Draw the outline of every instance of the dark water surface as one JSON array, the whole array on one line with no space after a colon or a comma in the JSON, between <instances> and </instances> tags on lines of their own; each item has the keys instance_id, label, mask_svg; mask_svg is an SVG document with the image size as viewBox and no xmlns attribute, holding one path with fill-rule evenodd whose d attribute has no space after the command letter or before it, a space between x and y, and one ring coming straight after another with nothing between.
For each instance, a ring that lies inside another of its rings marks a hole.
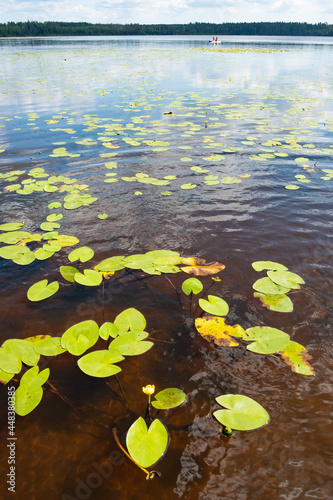
<instances>
[{"instance_id":1,"label":"dark water surface","mask_svg":"<svg viewBox=\"0 0 333 500\"><path fill-rule=\"evenodd\" d=\"M241 348L216 347L200 337L188 312L189 302L183 293L181 310L175 290L164 276L153 276L141 281L130 275L120 281L105 281L104 298L100 287L74 286L61 278L58 266L70 264L66 256L73 249L67 246L51 258L24 266L0 259L1 279L0 300L1 340L44 334L58 336L76 322L92 318L100 325L130 306L143 312L155 346L142 356L126 357L117 380L91 378L81 372L71 354L43 358L39 366L51 369L50 381L57 395L46 384L42 401L30 415L16 418L16 494L7 491L5 475L9 473L7 441L7 388L2 389L2 497L34 500L83 499L113 500L160 499L216 500L333 499L332 453L332 283L332 191L333 169L333 38L228 37L218 48L209 46L205 37L89 37L85 38L0 39L0 174L21 170L14 178L0 176L1 222L25 221L24 231L44 233L39 227L50 213L62 213L60 233L79 237L81 246L91 246L96 255L82 267L91 268L107 256L143 253L157 248L178 251L183 257L196 256L226 264L211 292L229 303L228 323L248 327L266 325L282 329L309 351L315 376L295 374L278 357L257 355ZM144 414L146 401L141 387L153 383L158 390L177 386L186 392L188 400L184 406L158 414L170 431L170 445L164 458L155 467L163 477L146 482L144 473L119 454L110 429L115 424L122 439L135 418ZM253 294L252 284L266 273L256 273L250 263L266 259L282 263L305 280L305 288L291 294L294 312L282 313L267 310ZM230 439L222 438L212 412L219 408L214 398L227 393L244 394L258 401L270 414L269 424L255 431L238 432ZM50 202L63 201L66 191L21 193L6 187L28 180L32 168L43 168L47 176L63 174L99 199L87 206L72 210L47 208ZM59 293L42 302L29 302L25 294L32 284L45 278L62 282ZM138 173L152 177L177 176L166 186L127 181ZM167 276L179 291L187 275L181 273ZM219 185L205 184L207 174L217 176ZM224 177L236 177L240 183L221 184ZM67 149L63 156L52 156L60 146ZM201 278L206 289L213 281L210 276ZM197 186L186 191L180 187L190 182ZM116 162L116 168L105 169L106 162ZM192 166L202 167L207 173L197 173ZM96 217L107 212L105 221ZM99 156L116 152L114 157Z\"/></svg>"}]
</instances>

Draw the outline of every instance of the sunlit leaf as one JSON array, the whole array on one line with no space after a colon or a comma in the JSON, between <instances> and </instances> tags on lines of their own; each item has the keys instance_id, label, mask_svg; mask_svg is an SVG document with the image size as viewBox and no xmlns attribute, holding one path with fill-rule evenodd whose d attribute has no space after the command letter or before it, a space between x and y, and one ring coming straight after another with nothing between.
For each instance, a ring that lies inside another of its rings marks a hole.
<instances>
[{"instance_id":1,"label":"sunlit leaf","mask_svg":"<svg viewBox=\"0 0 333 500\"><path fill-rule=\"evenodd\" d=\"M127 356L139 355L144 353L148 351L154 344L149 341L144 341L144 339L148 337L148 333L143 331L129 331L121 334L112 341L109 346L109 349L113 349L119 351L122 355Z\"/></svg>"},{"instance_id":2,"label":"sunlit leaf","mask_svg":"<svg viewBox=\"0 0 333 500\"><path fill-rule=\"evenodd\" d=\"M269 277L259 279L251 286L258 292L260 292L266 294L274 294L279 295L288 293L290 291L291 287L286 288L288 287L278 285L272 281Z\"/></svg>"},{"instance_id":3,"label":"sunlit leaf","mask_svg":"<svg viewBox=\"0 0 333 500\"><path fill-rule=\"evenodd\" d=\"M87 320L78 323L72 326L64 332L61 338L61 346L66 349L72 354L77 356L82 354L96 343L99 337L99 328L96 322L92 320Z\"/></svg>"},{"instance_id":4,"label":"sunlit leaf","mask_svg":"<svg viewBox=\"0 0 333 500\"><path fill-rule=\"evenodd\" d=\"M214 417L223 425L235 430L250 430L258 428L266 424L269 419L269 415L265 409L258 403L252 399L246 396L235 394L227 394L215 398L219 405L228 409L224 410L218 410L213 413Z\"/></svg>"},{"instance_id":5,"label":"sunlit leaf","mask_svg":"<svg viewBox=\"0 0 333 500\"><path fill-rule=\"evenodd\" d=\"M110 338L108 337L116 338L118 334L118 328L113 323L109 322L106 322L100 327L99 332L100 337L104 340L108 340Z\"/></svg>"},{"instance_id":6,"label":"sunlit leaf","mask_svg":"<svg viewBox=\"0 0 333 500\"><path fill-rule=\"evenodd\" d=\"M0 347L0 369L8 373L13 373L15 374L20 372L22 368L22 363L18 353L7 345L7 347Z\"/></svg>"},{"instance_id":7,"label":"sunlit leaf","mask_svg":"<svg viewBox=\"0 0 333 500\"><path fill-rule=\"evenodd\" d=\"M97 270L101 272L112 273L118 270L124 269L125 267L124 256L115 256L106 259L99 263L96 267Z\"/></svg>"},{"instance_id":8,"label":"sunlit leaf","mask_svg":"<svg viewBox=\"0 0 333 500\"><path fill-rule=\"evenodd\" d=\"M213 316L208 317L200 318L196 318L195 322L195 326L198 331L205 340L209 341L213 341L216 345L233 347L240 345L231 337L239 337L243 338L247 336L243 328L238 325L229 326L225 324L224 318Z\"/></svg>"},{"instance_id":9,"label":"sunlit leaf","mask_svg":"<svg viewBox=\"0 0 333 500\"><path fill-rule=\"evenodd\" d=\"M131 456L136 463L143 467L149 467L156 463L161 458L165 452L168 444L168 432L164 425L157 419L155 419L148 429L143 417L139 417L131 426L127 433L126 439L126 443L128 451Z\"/></svg>"},{"instance_id":10,"label":"sunlit leaf","mask_svg":"<svg viewBox=\"0 0 333 500\"><path fill-rule=\"evenodd\" d=\"M134 330L142 332L146 326L146 321L144 315L139 311L133 308L128 308L117 315L114 321L115 326L118 327L119 335L123 334L129 330Z\"/></svg>"},{"instance_id":11,"label":"sunlit leaf","mask_svg":"<svg viewBox=\"0 0 333 500\"><path fill-rule=\"evenodd\" d=\"M177 388L168 388L161 391L155 395L155 400L152 401L152 406L158 409L168 409L177 407L184 403L187 399L186 394L181 390Z\"/></svg>"},{"instance_id":12,"label":"sunlit leaf","mask_svg":"<svg viewBox=\"0 0 333 500\"><path fill-rule=\"evenodd\" d=\"M254 297L259 297L262 302L264 306L273 311L279 312L283 312L287 313L293 311L293 304L291 300L288 296L284 294L278 295L272 294L274 295L258 293L254 293Z\"/></svg>"},{"instance_id":13,"label":"sunlit leaf","mask_svg":"<svg viewBox=\"0 0 333 500\"><path fill-rule=\"evenodd\" d=\"M99 350L87 354L79 359L77 363L81 370L88 375L95 377L100 377L100 378L112 376L121 371L121 368L114 364L123 360L123 356L117 351L105 350Z\"/></svg>"},{"instance_id":14,"label":"sunlit leaf","mask_svg":"<svg viewBox=\"0 0 333 500\"><path fill-rule=\"evenodd\" d=\"M262 326L258 327L253 327L246 330L247 336L246 341L256 341L247 346L247 350L261 354L270 354L275 353L284 349L288 343L290 339L289 335L281 330L273 328L266 326Z\"/></svg>"},{"instance_id":15,"label":"sunlit leaf","mask_svg":"<svg viewBox=\"0 0 333 500\"><path fill-rule=\"evenodd\" d=\"M32 343L27 341L23 339L8 339L1 345L4 349L15 353L21 361L29 366L33 366L37 364L40 358L39 354L35 351Z\"/></svg>"},{"instance_id":16,"label":"sunlit leaf","mask_svg":"<svg viewBox=\"0 0 333 500\"><path fill-rule=\"evenodd\" d=\"M224 316L228 314L229 308L228 304L222 299L219 297L211 295L208 295L208 300L203 299L199 299L199 304L202 309L206 312L213 315Z\"/></svg>"},{"instance_id":17,"label":"sunlit leaf","mask_svg":"<svg viewBox=\"0 0 333 500\"><path fill-rule=\"evenodd\" d=\"M224 269L226 266L218 262L212 262L208 263L203 259L195 257L191 257L182 260L182 264L186 264L186 267L181 267L181 270L188 274L193 274L199 276L204 276L209 275L216 274Z\"/></svg>"},{"instance_id":18,"label":"sunlit leaf","mask_svg":"<svg viewBox=\"0 0 333 500\"><path fill-rule=\"evenodd\" d=\"M284 362L291 366L292 371L300 374L307 375L314 375L314 370L308 361L313 358L308 354L306 349L301 345L293 341L289 341L285 348L279 352Z\"/></svg>"},{"instance_id":19,"label":"sunlit leaf","mask_svg":"<svg viewBox=\"0 0 333 500\"><path fill-rule=\"evenodd\" d=\"M21 228L24 224L24 222L15 222L11 223L5 223L0 225L0 230L3 231L16 231L21 229Z\"/></svg>"},{"instance_id":20,"label":"sunlit leaf","mask_svg":"<svg viewBox=\"0 0 333 500\"><path fill-rule=\"evenodd\" d=\"M54 240L55 239L60 242L62 247L72 246L77 244L79 243L79 239L73 236L61 235L54 236Z\"/></svg>"},{"instance_id":21,"label":"sunlit leaf","mask_svg":"<svg viewBox=\"0 0 333 500\"><path fill-rule=\"evenodd\" d=\"M288 268L281 264L271 261L257 261L252 263L252 267L257 271L268 270L288 270Z\"/></svg>"},{"instance_id":22,"label":"sunlit leaf","mask_svg":"<svg viewBox=\"0 0 333 500\"><path fill-rule=\"evenodd\" d=\"M0 367L0 383L6 384L14 377L15 373L8 373L3 370Z\"/></svg>"},{"instance_id":23,"label":"sunlit leaf","mask_svg":"<svg viewBox=\"0 0 333 500\"><path fill-rule=\"evenodd\" d=\"M87 269L82 272L84 273L76 272L73 277L75 281L80 284L82 285L89 286L96 286L100 285L103 279L103 278L102 274L97 271L88 269Z\"/></svg>"},{"instance_id":24,"label":"sunlit leaf","mask_svg":"<svg viewBox=\"0 0 333 500\"><path fill-rule=\"evenodd\" d=\"M187 278L182 284L182 290L186 295L190 295L190 293L196 294L200 293L203 289L203 285L200 280L199 280L195 278Z\"/></svg>"},{"instance_id":25,"label":"sunlit leaf","mask_svg":"<svg viewBox=\"0 0 333 500\"><path fill-rule=\"evenodd\" d=\"M27 415L37 407L41 400L43 395L43 389L39 386L32 388L24 384L20 384L20 385L16 390L13 399L15 411L18 415L23 416Z\"/></svg>"},{"instance_id":26,"label":"sunlit leaf","mask_svg":"<svg viewBox=\"0 0 333 500\"><path fill-rule=\"evenodd\" d=\"M194 189L196 186L196 184L188 183L181 185L181 189L186 190Z\"/></svg>"},{"instance_id":27,"label":"sunlit leaf","mask_svg":"<svg viewBox=\"0 0 333 500\"><path fill-rule=\"evenodd\" d=\"M28 289L27 296L30 301L40 301L49 298L57 292L59 288L59 282L55 281L49 284L47 279L38 282L33 285Z\"/></svg>"},{"instance_id":28,"label":"sunlit leaf","mask_svg":"<svg viewBox=\"0 0 333 500\"><path fill-rule=\"evenodd\" d=\"M82 261L80 262L85 262L91 259L94 255L94 251L89 247L83 246L85 247L80 247L76 249L69 253L68 258L70 262L74 262L78 260Z\"/></svg>"},{"instance_id":29,"label":"sunlit leaf","mask_svg":"<svg viewBox=\"0 0 333 500\"><path fill-rule=\"evenodd\" d=\"M66 351L67 349L62 347L61 344L61 337L50 337L39 342L35 345L34 346L35 351L40 354L46 356L56 356Z\"/></svg>"},{"instance_id":30,"label":"sunlit leaf","mask_svg":"<svg viewBox=\"0 0 333 500\"><path fill-rule=\"evenodd\" d=\"M278 285L282 287L288 287L294 289L298 289L300 288L299 284L303 284L305 283L303 279L298 275L289 271L282 271L278 270L276 271L268 271L267 274L272 281Z\"/></svg>"}]
</instances>

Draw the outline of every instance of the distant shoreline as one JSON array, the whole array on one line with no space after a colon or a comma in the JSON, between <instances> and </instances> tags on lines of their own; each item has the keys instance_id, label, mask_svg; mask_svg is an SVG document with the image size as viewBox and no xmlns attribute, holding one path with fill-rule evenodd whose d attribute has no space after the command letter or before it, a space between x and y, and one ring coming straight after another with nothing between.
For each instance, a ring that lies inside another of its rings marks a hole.
<instances>
[{"instance_id":1,"label":"distant shoreline","mask_svg":"<svg viewBox=\"0 0 333 500\"><path fill-rule=\"evenodd\" d=\"M159 24L95 24L83 22L47 22L27 21L25 22L16 22L0 23L0 38L42 37L53 36L143 36L165 35L163 36L184 35L229 36L233 35L244 36L333 36L333 26L326 23L311 24L307 23L288 22L228 23L219 23Z\"/></svg>"}]
</instances>

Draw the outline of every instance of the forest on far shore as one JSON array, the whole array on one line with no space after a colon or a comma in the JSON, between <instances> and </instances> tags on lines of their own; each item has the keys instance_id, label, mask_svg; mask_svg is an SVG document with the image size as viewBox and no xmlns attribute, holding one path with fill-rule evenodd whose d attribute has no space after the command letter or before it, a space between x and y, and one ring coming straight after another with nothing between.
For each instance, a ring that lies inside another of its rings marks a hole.
<instances>
[{"instance_id":1,"label":"forest on far shore","mask_svg":"<svg viewBox=\"0 0 333 500\"><path fill-rule=\"evenodd\" d=\"M27 21L25 22L14 22L0 23L0 37L70 36L88 36L143 35L205 35L209 36L216 35L242 35L277 36L333 36L333 26L326 23L313 24L294 22L282 22L224 23L220 24L199 22L184 24L95 24L83 22L49 22Z\"/></svg>"}]
</instances>

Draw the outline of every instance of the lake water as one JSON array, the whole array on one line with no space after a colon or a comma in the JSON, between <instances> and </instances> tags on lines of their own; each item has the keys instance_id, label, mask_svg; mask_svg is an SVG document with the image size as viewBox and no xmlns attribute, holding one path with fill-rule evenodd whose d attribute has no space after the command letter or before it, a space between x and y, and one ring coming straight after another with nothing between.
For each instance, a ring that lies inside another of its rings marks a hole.
<instances>
[{"instance_id":1,"label":"lake water","mask_svg":"<svg viewBox=\"0 0 333 500\"><path fill-rule=\"evenodd\" d=\"M215 283L210 276L199 277L210 294L223 298L229 305L227 324L247 327L267 325L284 331L309 351L314 377L295 373L277 356L250 353L243 342L236 348L218 346L203 339L193 325L188 298L181 291L181 283L190 276L182 273L150 276L139 271L118 280L120 270L100 288L66 283L58 268L70 264L67 256L74 247L64 247L47 260L36 260L25 266L0 258L1 278L0 300L1 340L42 335L59 336L70 326L82 320L111 321L123 310L133 306L144 314L154 347L142 356L127 357L117 378L90 378L79 370L75 357L67 353L54 357L42 357L40 368L50 368L50 385L45 384L42 402L27 417L16 416L16 498L49 499L147 500L152 498L198 500L333 499L332 460L332 298L333 68L333 38L222 37L220 46L211 46L205 36L190 37L87 37L0 39L0 170L1 222L24 222L23 231L45 234L40 226L51 213L61 214L59 233L74 236L94 250L94 257L79 268L92 268L106 257L135 255L157 249L175 250L183 257L195 256L226 265ZM184 390L189 400L182 406L158 414L171 434L167 453L155 467L163 476L146 482L144 473L119 454L110 429L115 425L122 440L133 421L145 412L146 400L141 387L154 383L158 391L172 386ZM252 284L267 273L253 270L254 261L275 261L304 278L305 286L289 293L294 311L285 313L267 309L253 293ZM212 413L219 408L214 398L223 394L243 394L256 400L270 413L268 425L254 431L237 431L232 438L223 438ZM61 282L59 291L47 300L31 303L26 296L29 286L43 279ZM75 182L78 191L98 199L85 207L48 209L50 202L63 202ZM7 387L2 392L2 443L7 440ZM5 475L10 471L6 450L0 460ZM51 176L65 176L66 182L52 184ZM13 498L3 480L3 498ZM42 244L35 242L28 244L33 251ZM145 178L154 178L153 183L141 182ZM198 302L193 297L192 312Z\"/></svg>"}]
</instances>

